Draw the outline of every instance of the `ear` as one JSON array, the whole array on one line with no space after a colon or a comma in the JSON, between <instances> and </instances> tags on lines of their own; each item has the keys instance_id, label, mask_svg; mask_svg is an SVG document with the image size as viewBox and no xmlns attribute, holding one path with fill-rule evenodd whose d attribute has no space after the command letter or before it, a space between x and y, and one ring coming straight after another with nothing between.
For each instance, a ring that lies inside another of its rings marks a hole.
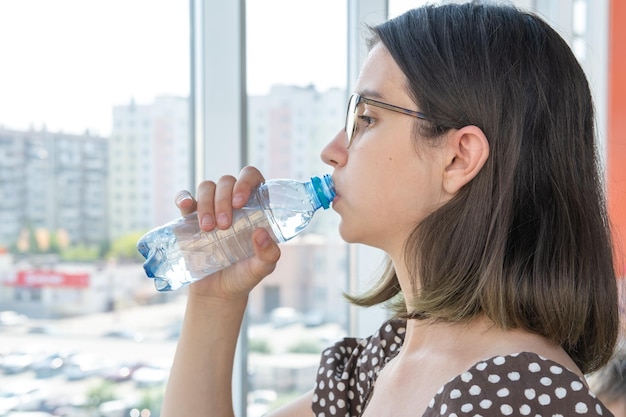
<instances>
[{"instance_id":1,"label":"ear","mask_svg":"<svg viewBox=\"0 0 626 417\"><path fill-rule=\"evenodd\" d=\"M450 131L446 145L446 162L443 185L445 191L450 194L455 194L466 184L470 182L481 170L488 158L489 154L489 143L485 135L481 129L476 126L470 125L457 130Z\"/></svg>"}]
</instances>

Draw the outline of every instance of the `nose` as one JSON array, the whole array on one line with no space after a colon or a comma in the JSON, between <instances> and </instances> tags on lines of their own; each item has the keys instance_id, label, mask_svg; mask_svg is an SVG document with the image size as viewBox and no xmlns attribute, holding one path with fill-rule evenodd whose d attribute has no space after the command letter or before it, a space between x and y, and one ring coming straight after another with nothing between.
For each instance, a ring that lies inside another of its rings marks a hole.
<instances>
[{"instance_id":1,"label":"nose","mask_svg":"<svg viewBox=\"0 0 626 417\"><path fill-rule=\"evenodd\" d=\"M341 129L335 136L323 149L321 153L321 158L323 162L333 167L341 166L347 161L346 136L345 129Z\"/></svg>"}]
</instances>

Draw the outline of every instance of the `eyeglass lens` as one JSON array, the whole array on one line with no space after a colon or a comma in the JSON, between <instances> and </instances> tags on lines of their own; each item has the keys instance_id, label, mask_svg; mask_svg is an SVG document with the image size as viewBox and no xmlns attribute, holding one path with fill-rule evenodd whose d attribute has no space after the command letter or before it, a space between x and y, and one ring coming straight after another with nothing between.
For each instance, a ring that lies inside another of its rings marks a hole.
<instances>
[{"instance_id":1,"label":"eyeglass lens","mask_svg":"<svg viewBox=\"0 0 626 417\"><path fill-rule=\"evenodd\" d=\"M359 101L360 96L355 94L350 97L347 110L345 126L346 136L347 141L346 146L349 147L350 145L356 129L356 125L355 123L357 115L357 108Z\"/></svg>"}]
</instances>

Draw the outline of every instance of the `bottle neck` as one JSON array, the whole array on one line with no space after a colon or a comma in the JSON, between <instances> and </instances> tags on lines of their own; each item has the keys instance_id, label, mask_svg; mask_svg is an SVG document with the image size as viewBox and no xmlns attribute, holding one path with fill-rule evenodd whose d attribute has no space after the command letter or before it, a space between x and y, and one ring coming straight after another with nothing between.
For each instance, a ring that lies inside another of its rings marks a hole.
<instances>
[{"instance_id":1,"label":"bottle neck","mask_svg":"<svg viewBox=\"0 0 626 417\"><path fill-rule=\"evenodd\" d=\"M313 198L314 205L316 210L323 206L324 210L329 208L332 201L336 195L334 184L330 175L326 174L323 178L317 177L312 177L311 180L307 184L307 188L310 194Z\"/></svg>"}]
</instances>

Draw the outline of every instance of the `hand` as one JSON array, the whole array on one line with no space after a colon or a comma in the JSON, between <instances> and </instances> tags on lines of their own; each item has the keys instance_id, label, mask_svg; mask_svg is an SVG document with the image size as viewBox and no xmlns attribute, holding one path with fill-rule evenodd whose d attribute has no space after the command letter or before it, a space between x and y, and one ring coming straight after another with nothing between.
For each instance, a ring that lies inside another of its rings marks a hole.
<instances>
[{"instance_id":1,"label":"hand","mask_svg":"<svg viewBox=\"0 0 626 417\"><path fill-rule=\"evenodd\" d=\"M253 189L265 180L262 175L255 167L244 167L240 173L239 178L231 176L223 176L216 183L212 181L204 181L198 185L196 201L188 192L179 192L176 197L176 203L183 216L197 211L201 230L210 231L216 228L225 229L231 227L232 217L232 210L243 207L248 200ZM244 298L262 279L273 271L280 256L280 250L269 234L265 229L260 228L255 230L252 236L255 255L248 259L239 262L206 278L191 284L189 292L202 296L229 300Z\"/></svg>"}]
</instances>

